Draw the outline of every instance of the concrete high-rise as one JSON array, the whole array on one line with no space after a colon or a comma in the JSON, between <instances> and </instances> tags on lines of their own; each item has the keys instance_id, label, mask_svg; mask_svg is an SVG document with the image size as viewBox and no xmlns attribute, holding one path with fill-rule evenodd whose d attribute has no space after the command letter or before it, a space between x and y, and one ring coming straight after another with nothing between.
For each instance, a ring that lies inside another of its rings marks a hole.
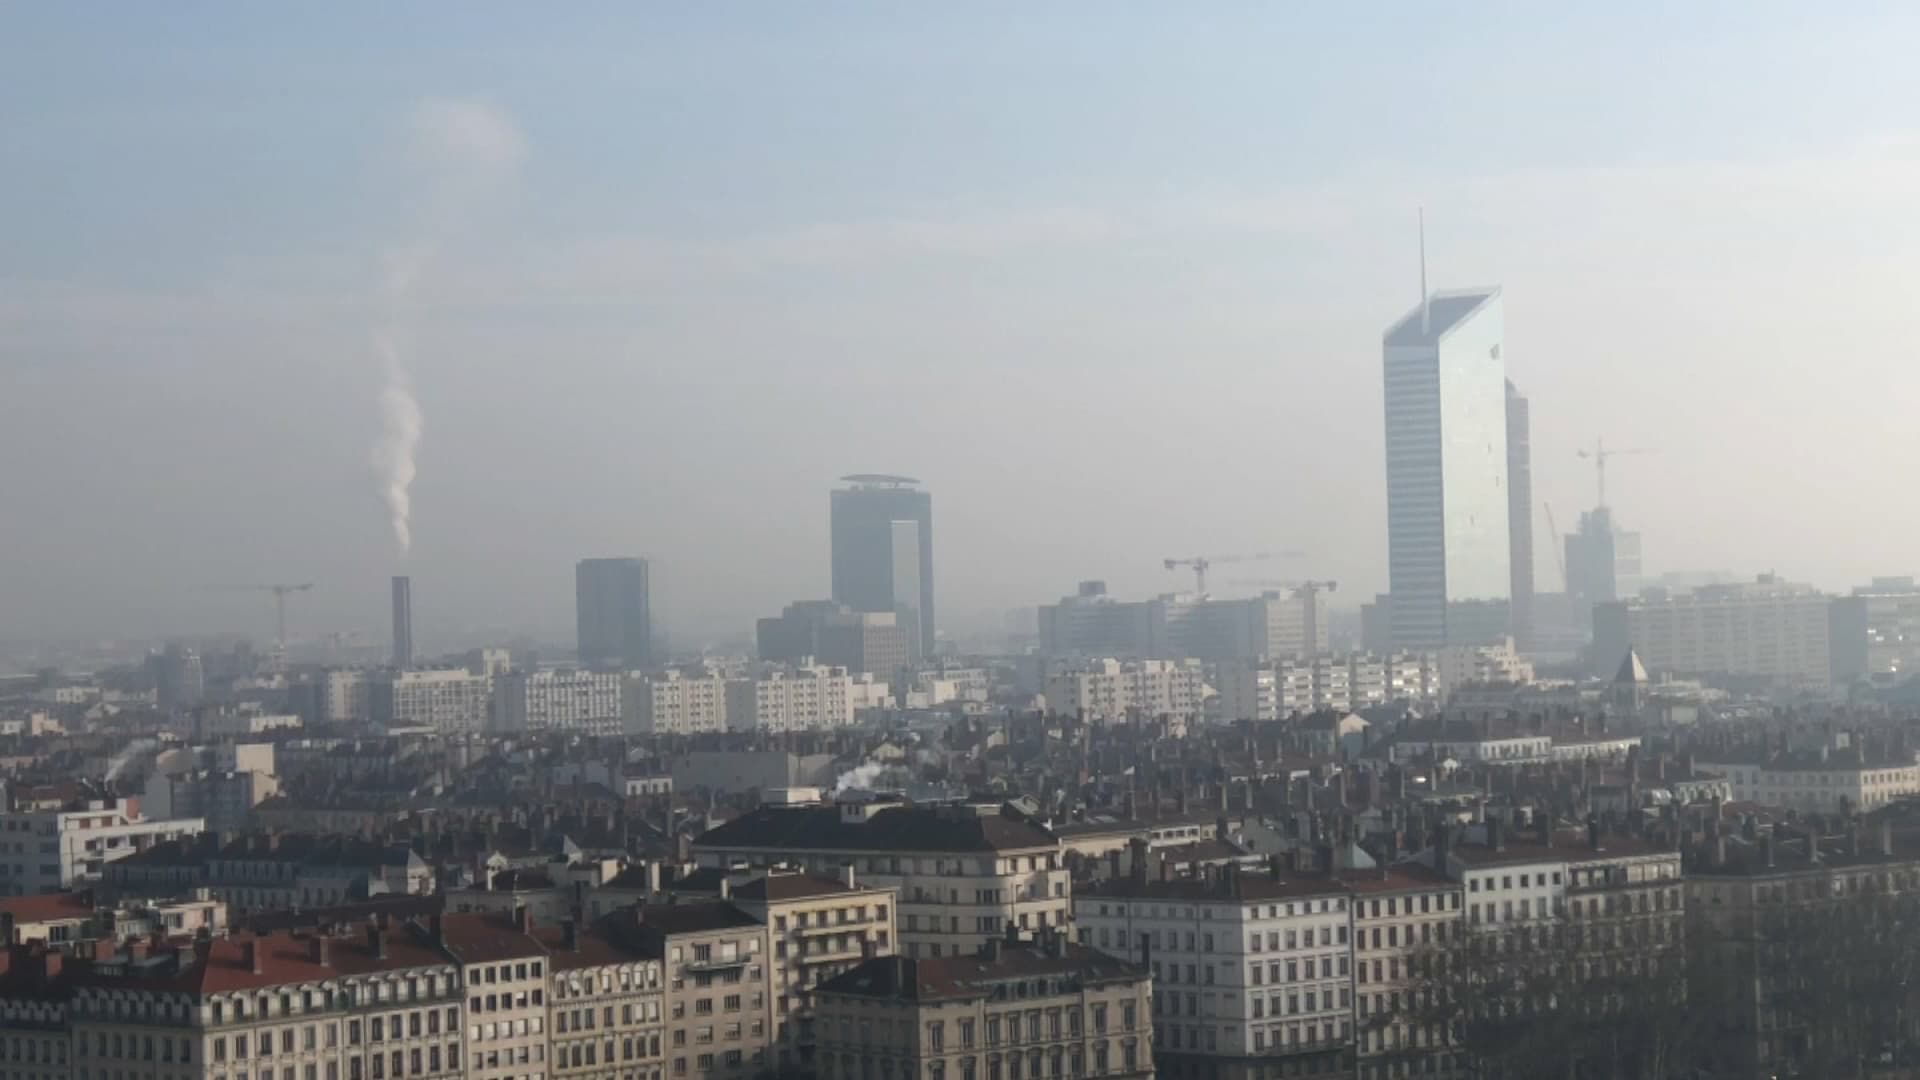
<instances>
[{"instance_id":1,"label":"concrete high-rise","mask_svg":"<svg viewBox=\"0 0 1920 1080\"><path fill-rule=\"evenodd\" d=\"M831 492L831 555L832 599L860 612L894 612L922 657L933 654L936 634L931 496L909 477L874 474L856 474L840 478L847 486Z\"/></svg>"},{"instance_id":2,"label":"concrete high-rise","mask_svg":"<svg viewBox=\"0 0 1920 1080\"><path fill-rule=\"evenodd\" d=\"M1431 294L1387 331L1382 342L1391 605L1394 646L1399 649L1432 649L1447 646L1449 602L1508 600L1512 592L1507 407L1502 299L1497 287Z\"/></svg>"},{"instance_id":3,"label":"concrete high-rise","mask_svg":"<svg viewBox=\"0 0 1920 1080\"><path fill-rule=\"evenodd\" d=\"M392 639L393 643L392 664L395 668L405 668L411 666L415 655L414 648L411 605L410 578L406 576L393 576L392 581Z\"/></svg>"},{"instance_id":4,"label":"concrete high-rise","mask_svg":"<svg viewBox=\"0 0 1920 1080\"><path fill-rule=\"evenodd\" d=\"M1528 402L1509 379L1506 385L1507 471L1509 519L1510 593L1509 628L1512 636L1523 649L1531 644L1534 569L1531 501L1530 415Z\"/></svg>"},{"instance_id":5,"label":"concrete high-rise","mask_svg":"<svg viewBox=\"0 0 1920 1080\"><path fill-rule=\"evenodd\" d=\"M576 567L577 646L580 663L593 670L643 670L653 665L650 607L649 564L642 558L624 557L580 560Z\"/></svg>"}]
</instances>

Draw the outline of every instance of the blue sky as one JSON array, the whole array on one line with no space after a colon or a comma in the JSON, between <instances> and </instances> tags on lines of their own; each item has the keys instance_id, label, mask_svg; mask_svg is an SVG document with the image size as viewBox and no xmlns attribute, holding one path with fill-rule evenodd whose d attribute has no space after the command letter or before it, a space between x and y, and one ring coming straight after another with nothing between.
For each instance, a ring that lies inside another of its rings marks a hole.
<instances>
[{"instance_id":1,"label":"blue sky","mask_svg":"<svg viewBox=\"0 0 1920 1080\"><path fill-rule=\"evenodd\" d=\"M448 192L408 151L408 121L426 101L465 101L495 112L525 143L510 172L447 224L403 320L425 421L411 566L448 626L567 626L571 559L627 551L656 557L671 618L716 633L825 588L825 487L842 471L921 473L936 491L944 611L981 620L1101 575L1126 592L1168 587L1159 556L1250 547L1308 547L1349 599L1385 584L1377 386L1379 330L1415 298L1411 219L1427 205L1435 285L1498 281L1507 288L1511 369L1534 400L1539 485L1566 525L1587 498L1574 448L1597 435L1661 448L1614 482L1655 568L1773 569L1835 587L1910 568L1890 537L1834 534L1830 523L1865 511L1920 455L1900 435L1913 261L1917 12L1905 6L1772 4L1203 5L202 5L0 7L0 453L36 466L0 478L0 500L35 510L0 523L0 633L239 625L247 607L181 593L179 582L231 576L328 579L309 609L326 627L378 627L381 577L398 563L367 472L379 371L369 349L383 258L430 232Z\"/></svg>"}]
</instances>

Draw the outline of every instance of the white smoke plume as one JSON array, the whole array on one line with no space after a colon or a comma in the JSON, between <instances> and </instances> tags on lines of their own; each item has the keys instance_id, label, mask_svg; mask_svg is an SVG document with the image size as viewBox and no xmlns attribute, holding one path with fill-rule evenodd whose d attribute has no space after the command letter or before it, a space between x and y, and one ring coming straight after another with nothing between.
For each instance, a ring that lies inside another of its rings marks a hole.
<instances>
[{"instance_id":1,"label":"white smoke plume","mask_svg":"<svg viewBox=\"0 0 1920 1080\"><path fill-rule=\"evenodd\" d=\"M524 152L524 140L510 117L492 105L481 101L444 99L419 102L409 117L406 154L410 170L419 177L428 207L415 241L386 251L383 290L387 326L374 335L374 348L381 362L382 380L378 398L382 429L371 456L394 536L403 557L410 552L413 535L411 485L418 472L417 453L424 428L424 417L414 390L405 350L397 330L417 284L448 237L479 210L486 199L512 177Z\"/></svg>"},{"instance_id":2,"label":"white smoke plume","mask_svg":"<svg viewBox=\"0 0 1920 1080\"><path fill-rule=\"evenodd\" d=\"M149 738L137 738L110 759L104 777L104 782L110 784L116 779L124 768L138 755L157 748L159 744L156 740Z\"/></svg>"},{"instance_id":3,"label":"white smoke plume","mask_svg":"<svg viewBox=\"0 0 1920 1080\"><path fill-rule=\"evenodd\" d=\"M411 544L411 504L410 487L417 472L415 454L423 432L423 416L413 392L410 376L400 361L399 350L387 334L375 334L375 348L382 360L384 383L379 395L379 408L382 420L381 436L373 451L373 463L381 478L381 494L387 506L394 536L402 554L409 552Z\"/></svg>"},{"instance_id":4,"label":"white smoke plume","mask_svg":"<svg viewBox=\"0 0 1920 1080\"><path fill-rule=\"evenodd\" d=\"M877 761L865 761L840 774L838 779L833 781L833 794L840 797L849 792L872 792L879 779L890 771L895 771L891 765L882 765Z\"/></svg>"}]
</instances>

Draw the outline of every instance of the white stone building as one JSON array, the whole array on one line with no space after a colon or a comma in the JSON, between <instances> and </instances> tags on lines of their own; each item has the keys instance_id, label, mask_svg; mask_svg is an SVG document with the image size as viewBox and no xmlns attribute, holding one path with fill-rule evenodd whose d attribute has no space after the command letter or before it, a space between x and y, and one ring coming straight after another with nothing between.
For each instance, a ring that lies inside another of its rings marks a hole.
<instances>
[{"instance_id":1,"label":"white stone building","mask_svg":"<svg viewBox=\"0 0 1920 1080\"><path fill-rule=\"evenodd\" d=\"M1168 718L1192 723L1200 718L1206 687L1203 668L1197 661L1140 660L1126 661L1112 658L1074 664L1048 674L1044 696L1049 711L1062 716L1081 716L1094 723L1119 722L1135 716L1145 719Z\"/></svg>"},{"instance_id":2,"label":"white stone building","mask_svg":"<svg viewBox=\"0 0 1920 1080\"><path fill-rule=\"evenodd\" d=\"M150 819L142 814L137 799L121 798L110 802L101 800L57 810L37 810L0 813L0 892L15 895L54 891L98 880L105 865L159 843L200 834L206 825L201 818Z\"/></svg>"},{"instance_id":3,"label":"white stone building","mask_svg":"<svg viewBox=\"0 0 1920 1080\"><path fill-rule=\"evenodd\" d=\"M499 733L544 732L611 737L622 732L622 675L570 669L566 670L515 671L494 679L491 727Z\"/></svg>"}]
</instances>

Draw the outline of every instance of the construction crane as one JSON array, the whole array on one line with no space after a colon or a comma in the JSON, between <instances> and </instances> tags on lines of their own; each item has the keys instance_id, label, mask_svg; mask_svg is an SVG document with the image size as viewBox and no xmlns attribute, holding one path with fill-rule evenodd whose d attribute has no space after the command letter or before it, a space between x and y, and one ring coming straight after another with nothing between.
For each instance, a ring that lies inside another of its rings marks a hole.
<instances>
[{"instance_id":1,"label":"construction crane","mask_svg":"<svg viewBox=\"0 0 1920 1080\"><path fill-rule=\"evenodd\" d=\"M1570 593L1570 585L1567 580L1567 576L1563 544L1550 505L1543 502L1543 506L1548 522L1557 564L1561 576L1563 587L1563 593Z\"/></svg>"},{"instance_id":2,"label":"construction crane","mask_svg":"<svg viewBox=\"0 0 1920 1080\"><path fill-rule=\"evenodd\" d=\"M1603 508L1607 507L1606 488L1606 471L1607 461L1614 456L1651 454L1656 451L1646 448L1612 449L1606 448L1602 439L1597 438L1593 450L1580 449L1576 453L1579 458L1593 460L1595 464L1597 484L1597 507Z\"/></svg>"},{"instance_id":3,"label":"construction crane","mask_svg":"<svg viewBox=\"0 0 1920 1080\"><path fill-rule=\"evenodd\" d=\"M1184 567L1192 568L1195 576L1195 591L1200 594L1206 594L1206 572L1212 565L1243 562L1264 561L1277 558L1303 558L1305 553L1297 551L1284 551L1277 553L1264 552L1246 555L1221 555L1163 559L1163 566L1169 571Z\"/></svg>"},{"instance_id":4,"label":"construction crane","mask_svg":"<svg viewBox=\"0 0 1920 1080\"><path fill-rule=\"evenodd\" d=\"M291 593L310 591L314 586L312 582L295 584L218 584L202 586L206 591L232 591L271 592L275 597L277 624L277 643L283 650L287 642L286 619L286 597Z\"/></svg>"}]
</instances>

